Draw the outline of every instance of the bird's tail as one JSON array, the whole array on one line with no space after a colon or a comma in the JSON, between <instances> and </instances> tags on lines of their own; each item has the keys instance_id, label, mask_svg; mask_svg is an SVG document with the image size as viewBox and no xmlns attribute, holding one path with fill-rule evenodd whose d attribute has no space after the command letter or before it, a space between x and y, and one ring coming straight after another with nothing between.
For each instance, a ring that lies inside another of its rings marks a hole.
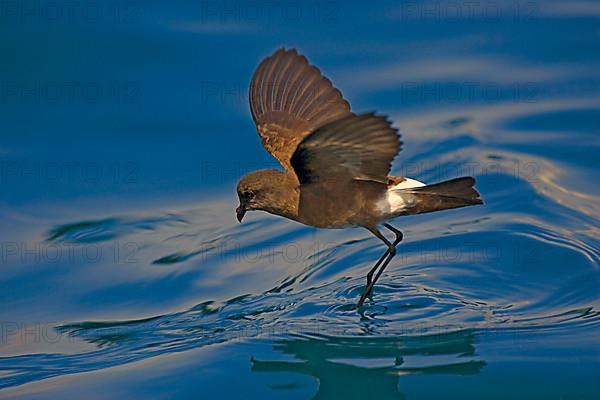
<instances>
[{"instance_id":1,"label":"bird's tail","mask_svg":"<svg viewBox=\"0 0 600 400\"><path fill-rule=\"evenodd\" d=\"M462 177L435 184L405 189L399 189L405 192L401 195L407 200L407 206L402 214L417 214L481 204L483 203L478 192L474 187L475 183L475 179L471 177Z\"/></svg>"}]
</instances>

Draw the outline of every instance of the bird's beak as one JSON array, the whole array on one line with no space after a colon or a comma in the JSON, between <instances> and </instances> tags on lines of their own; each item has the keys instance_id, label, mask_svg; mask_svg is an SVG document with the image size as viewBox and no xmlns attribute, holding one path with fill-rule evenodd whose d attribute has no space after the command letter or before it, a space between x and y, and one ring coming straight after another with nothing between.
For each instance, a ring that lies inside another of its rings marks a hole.
<instances>
[{"instance_id":1,"label":"bird's beak","mask_svg":"<svg viewBox=\"0 0 600 400\"><path fill-rule=\"evenodd\" d=\"M241 223L246 212L246 207L245 209L244 205L240 205L236 210L237 220Z\"/></svg>"}]
</instances>

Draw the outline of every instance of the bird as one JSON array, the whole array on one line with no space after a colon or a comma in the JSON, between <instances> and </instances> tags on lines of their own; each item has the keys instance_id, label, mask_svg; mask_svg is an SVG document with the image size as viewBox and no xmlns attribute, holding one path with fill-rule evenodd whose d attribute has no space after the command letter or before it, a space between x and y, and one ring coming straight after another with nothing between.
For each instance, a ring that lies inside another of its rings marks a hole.
<instances>
[{"instance_id":1,"label":"bird","mask_svg":"<svg viewBox=\"0 0 600 400\"><path fill-rule=\"evenodd\" d=\"M357 305L360 309L373 292L373 287L397 252L397 247L403 238L403 233L388 222L396 217L483 204L473 177L461 177L429 185L414 179L389 175L393 160L401 149L400 133L387 116L373 112L354 113L339 89L302 55L295 49L280 48L261 62L254 73L248 90L251 114L263 146L281 165L282 169L264 169L251 172L240 179L237 185L239 204L236 210L237 219L241 224L247 211L257 210L283 217L313 227L330 229L363 227L385 244L386 250L366 276L366 284ZM394 235L390 240L381 232L384 227Z\"/></svg>"}]
</instances>

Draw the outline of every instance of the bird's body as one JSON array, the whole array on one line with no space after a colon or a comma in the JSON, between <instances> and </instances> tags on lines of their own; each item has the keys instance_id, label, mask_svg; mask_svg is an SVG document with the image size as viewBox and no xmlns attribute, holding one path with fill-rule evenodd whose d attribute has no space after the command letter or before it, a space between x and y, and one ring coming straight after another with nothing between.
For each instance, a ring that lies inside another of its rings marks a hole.
<instances>
[{"instance_id":1,"label":"bird's body","mask_svg":"<svg viewBox=\"0 0 600 400\"><path fill-rule=\"evenodd\" d=\"M236 211L240 223L248 210L261 210L319 228L342 228L358 226L366 228L386 244L389 248L367 276L367 285L359 302L360 306L395 253L403 234L385 222L398 216L423 213L478 204L482 204L472 178L466 177L430 185L409 178L390 176L391 162L400 150L401 143L397 131L385 117L370 113L358 115L351 112L349 104L327 78L294 50L280 49L261 63L253 77L250 89L250 106L263 146L284 166L284 171L264 170L252 172L240 180L237 188L240 204ZM377 228L382 224L397 236L392 244Z\"/></svg>"}]
</instances>

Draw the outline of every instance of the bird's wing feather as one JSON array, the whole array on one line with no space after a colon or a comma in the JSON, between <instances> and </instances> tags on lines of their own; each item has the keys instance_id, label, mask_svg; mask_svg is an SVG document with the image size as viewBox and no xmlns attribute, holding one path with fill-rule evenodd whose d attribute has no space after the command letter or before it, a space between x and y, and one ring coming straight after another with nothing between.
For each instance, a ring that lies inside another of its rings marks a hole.
<instances>
[{"instance_id":1,"label":"bird's wing feather","mask_svg":"<svg viewBox=\"0 0 600 400\"><path fill-rule=\"evenodd\" d=\"M286 169L291 171L290 159L300 141L317 128L340 117L350 114L350 107L339 90L335 88L329 80L321 74L318 68L309 64L305 56L299 55L295 49L290 50L280 49L262 61L253 76L250 87L250 106L253 118L263 145Z\"/></svg>"},{"instance_id":2,"label":"bird's wing feather","mask_svg":"<svg viewBox=\"0 0 600 400\"><path fill-rule=\"evenodd\" d=\"M387 176L393 159L400 149L400 142L398 132L384 116L377 116L373 113L359 115L352 114L327 124L319 128L301 142L291 159L291 163L301 183L332 182L346 182L352 180L366 180L387 184L388 180Z\"/></svg>"}]
</instances>

